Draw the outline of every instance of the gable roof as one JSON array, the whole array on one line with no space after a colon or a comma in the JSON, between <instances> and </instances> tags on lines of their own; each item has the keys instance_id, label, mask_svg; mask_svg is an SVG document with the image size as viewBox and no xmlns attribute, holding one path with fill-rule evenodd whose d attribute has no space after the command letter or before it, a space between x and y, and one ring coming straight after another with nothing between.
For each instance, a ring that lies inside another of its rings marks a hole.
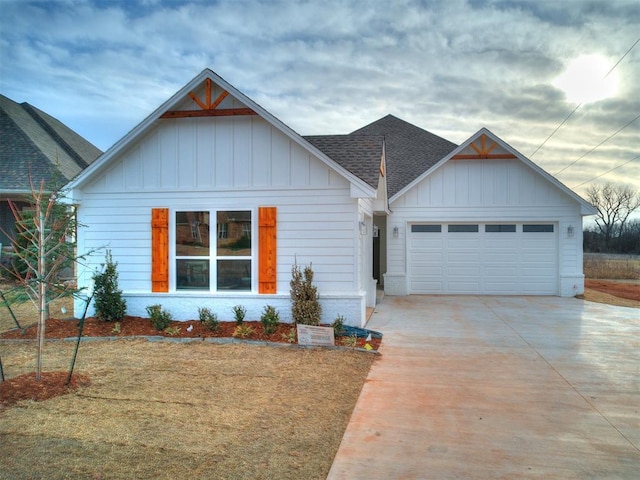
<instances>
[{"instance_id":1,"label":"gable roof","mask_svg":"<svg viewBox=\"0 0 640 480\"><path fill-rule=\"evenodd\" d=\"M564 193L576 201L581 206L581 215L591 215L596 213L595 208L572 190L505 142L486 128L482 128L459 146L441 159L395 194L389 201L391 203L423 180L451 159L458 158L474 159L478 161L493 158L508 158L521 162L551 183ZM487 144L487 140L492 143Z\"/></svg>"},{"instance_id":2,"label":"gable roof","mask_svg":"<svg viewBox=\"0 0 640 480\"><path fill-rule=\"evenodd\" d=\"M303 138L348 170L363 180L373 188L377 188L380 177L380 166L383 153L384 137L379 135L327 135L323 136L304 136Z\"/></svg>"},{"instance_id":3,"label":"gable roof","mask_svg":"<svg viewBox=\"0 0 640 480\"><path fill-rule=\"evenodd\" d=\"M219 101L227 97L226 93L211 104L209 97L204 104L191 93L211 81L226 92L229 97L243 105L244 108L234 109L237 113L228 114L256 114L273 126L294 142L321 160L325 164L344 177L351 183L352 190L371 196L375 195L375 188L328 156L262 107L241 92L209 69L205 69L160 106L150 115L116 143L96 161L69 183L67 187L72 190L80 187L92 178L106 166L112 158L122 151L133 141L152 128L161 117L168 118L174 118L188 114L198 115L198 111L181 112L186 106L195 102L201 107L215 109Z\"/></svg>"},{"instance_id":4,"label":"gable roof","mask_svg":"<svg viewBox=\"0 0 640 480\"><path fill-rule=\"evenodd\" d=\"M37 185L43 180L48 182L58 176L61 181L65 183L74 177L95 160L103 152L55 118L25 102L18 104L4 95L0 95L0 129L2 140L0 144L0 192L5 194L29 192L31 182Z\"/></svg>"},{"instance_id":5,"label":"gable roof","mask_svg":"<svg viewBox=\"0 0 640 480\"><path fill-rule=\"evenodd\" d=\"M410 183L434 165L449 153L455 149L457 145L447 140L391 115L388 115L376 121L351 133L350 135L375 135L384 137L388 195L390 199Z\"/></svg>"}]
</instances>

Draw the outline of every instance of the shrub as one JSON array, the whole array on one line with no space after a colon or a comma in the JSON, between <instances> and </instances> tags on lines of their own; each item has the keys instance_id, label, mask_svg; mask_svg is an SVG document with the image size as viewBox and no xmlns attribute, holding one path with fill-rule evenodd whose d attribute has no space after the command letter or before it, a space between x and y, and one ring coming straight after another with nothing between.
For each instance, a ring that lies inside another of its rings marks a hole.
<instances>
[{"instance_id":1,"label":"shrub","mask_svg":"<svg viewBox=\"0 0 640 480\"><path fill-rule=\"evenodd\" d=\"M209 330L213 331L217 330L219 326L219 322L216 314L211 312L209 308L203 307L198 309L199 318L202 324L206 326Z\"/></svg>"},{"instance_id":2,"label":"shrub","mask_svg":"<svg viewBox=\"0 0 640 480\"><path fill-rule=\"evenodd\" d=\"M282 333L281 335L283 339L284 340L289 343L296 343L297 339L297 331L296 327L292 327L287 333Z\"/></svg>"},{"instance_id":3,"label":"shrub","mask_svg":"<svg viewBox=\"0 0 640 480\"><path fill-rule=\"evenodd\" d=\"M358 339L356 335L350 335L352 336L343 337L343 345L349 347L353 347L357 346L358 340Z\"/></svg>"},{"instance_id":4,"label":"shrub","mask_svg":"<svg viewBox=\"0 0 640 480\"><path fill-rule=\"evenodd\" d=\"M243 305L237 305L233 307L233 309L235 320L237 325L241 325L243 323L246 313L246 309Z\"/></svg>"},{"instance_id":5,"label":"shrub","mask_svg":"<svg viewBox=\"0 0 640 480\"><path fill-rule=\"evenodd\" d=\"M167 310L163 309L161 305L157 304L146 307L146 310L150 318L153 325L158 331L162 331L169 327L172 320L172 316Z\"/></svg>"},{"instance_id":6,"label":"shrub","mask_svg":"<svg viewBox=\"0 0 640 480\"><path fill-rule=\"evenodd\" d=\"M252 327L247 325L237 325L232 335L237 338L244 338L249 336L254 333L254 331Z\"/></svg>"},{"instance_id":7,"label":"shrub","mask_svg":"<svg viewBox=\"0 0 640 480\"><path fill-rule=\"evenodd\" d=\"M181 329L181 327L177 326L175 327L168 327L164 329L164 332L169 335L172 336L178 335L180 333Z\"/></svg>"},{"instance_id":8,"label":"shrub","mask_svg":"<svg viewBox=\"0 0 640 480\"><path fill-rule=\"evenodd\" d=\"M295 324L319 325L322 311L318 298L317 287L313 286L312 283L314 274L311 265L305 267L303 272L295 262L292 268L292 280L290 281L292 305L292 316Z\"/></svg>"},{"instance_id":9,"label":"shrub","mask_svg":"<svg viewBox=\"0 0 640 480\"><path fill-rule=\"evenodd\" d=\"M332 324L332 326L334 330L334 336L342 336L344 328L343 329L344 325L345 318L341 315L337 315Z\"/></svg>"},{"instance_id":10,"label":"shrub","mask_svg":"<svg viewBox=\"0 0 640 480\"><path fill-rule=\"evenodd\" d=\"M92 276L94 283L94 297L96 316L100 320L109 322L121 320L124 316L126 312L126 302L122 297L122 291L118 289L118 282L117 263L112 260L111 252L107 250L103 273L96 273Z\"/></svg>"},{"instance_id":11,"label":"shrub","mask_svg":"<svg viewBox=\"0 0 640 480\"><path fill-rule=\"evenodd\" d=\"M261 320L263 327L264 334L268 335L275 332L279 323L279 315L275 308L270 305L265 305Z\"/></svg>"}]
</instances>

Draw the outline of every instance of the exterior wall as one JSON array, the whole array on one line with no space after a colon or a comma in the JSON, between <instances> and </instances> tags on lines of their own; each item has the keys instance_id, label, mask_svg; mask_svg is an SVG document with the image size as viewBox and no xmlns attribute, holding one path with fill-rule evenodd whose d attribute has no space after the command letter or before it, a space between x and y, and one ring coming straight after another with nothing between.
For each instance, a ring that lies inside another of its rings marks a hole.
<instances>
[{"instance_id":1,"label":"exterior wall","mask_svg":"<svg viewBox=\"0 0 640 480\"><path fill-rule=\"evenodd\" d=\"M357 254L360 240L358 234L358 200L351 198L348 181L258 117L224 117L159 121L159 126L111 161L109 168L80 193L79 223L88 226L79 230L78 243L80 251L97 250L79 276L79 286L90 287L92 274L104 261L104 249L110 249L118 266L119 284L128 303L128 314L146 316L145 307L159 302L178 320L197 319L197 306L209 306L221 319L232 318L232 306L242 304L257 320L265 304L276 305L283 320L290 320L289 284L292 264L296 261L300 266L312 264L323 309L323 322L331 323L337 314L344 315L348 324L361 325L364 320L366 295L358 286ZM175 210L197 211L206 209L249 210L253 212L252 233L254 255L251 292L235 292L175 291ZM259 206L277 206L277 295L257 295L257 210ZM151 208L165 207L170 209L170 293L151 293Z\"/></svg>"},{"instance_id":2,"label":"exterior wall","mask_svg":"<svg viewBox=\"0 0 640 480\"><path fill-rule=\"evenodd\" d=\"M584 293L584 278L582 268L582 219L579 205L555 186L518 160L451 160L391 204L392 213L387 221L387 272L384 277L385 295L408 295L407 276L407 222L441 222L452 221L465 222L488 221L496 222L509 221L553 222L558 224L559 238L559 295L568 296ZM573 225L573 236L568 236L567 228ZM393 237L394 226L398 227L398 237Z\"/></svg>"}]
</instances>

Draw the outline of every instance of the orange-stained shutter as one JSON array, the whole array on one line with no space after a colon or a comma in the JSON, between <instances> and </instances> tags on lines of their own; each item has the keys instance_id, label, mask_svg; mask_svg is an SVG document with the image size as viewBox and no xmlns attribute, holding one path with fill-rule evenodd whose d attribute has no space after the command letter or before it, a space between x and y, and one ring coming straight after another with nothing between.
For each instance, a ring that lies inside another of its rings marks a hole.
<instances>
[{"instance_id":1,"label":"orange-stained shutter","mask_svg":"<svg viewBox=\"0 0 640 480\"><path fill-rule=\"evenodd\" d=\"M259 293L264 294L276 293L277 289L276 280L277 261L276 258L276 219L277 211L276 207L259 207L259 247L258 260L259 266L258 271Z\"/></svg>"},{"instance_id":2,"label":"orange-stained shutter","mask_svg":"<svg viewBox=\"0 0 640 480\"><path fill-rule=\"evenodd\" d=\"M169 292L169 211L167 208L153 208L152 214L152 292Z\"/></svg>"}]
</instances>

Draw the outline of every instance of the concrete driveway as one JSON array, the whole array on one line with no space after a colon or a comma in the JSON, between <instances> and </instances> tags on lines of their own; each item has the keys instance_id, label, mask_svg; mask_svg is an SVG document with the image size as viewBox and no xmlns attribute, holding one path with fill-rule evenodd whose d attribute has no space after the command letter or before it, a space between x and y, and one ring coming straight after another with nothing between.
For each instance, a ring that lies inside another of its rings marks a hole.
<instances>
[{"instance_id":1,"label":"concrete driveway","mask_svg":"<svg viewBox=\"0 0 640 480\"><path fill-rule=\"evenodd\" d=\"M374 362L327 479L488 479L492 478L599 479L639 479L640 470L640 310L586 302L572 298L539 297L420 296L386 297L378 306L367 327L384 333L382 356Z\"/></svg>"}]
</instances>

